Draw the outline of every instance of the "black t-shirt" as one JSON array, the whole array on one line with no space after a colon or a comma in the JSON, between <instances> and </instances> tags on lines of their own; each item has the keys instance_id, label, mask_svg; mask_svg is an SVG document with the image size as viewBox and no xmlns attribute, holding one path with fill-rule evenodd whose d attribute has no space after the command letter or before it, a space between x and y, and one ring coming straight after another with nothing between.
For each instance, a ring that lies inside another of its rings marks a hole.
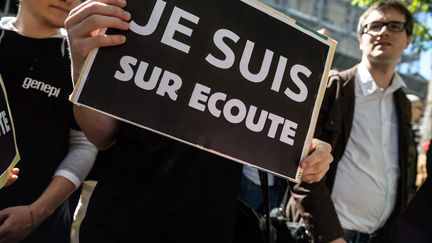
<instances>
[{"instance_id":1,"label":"black t-shirt","mask_svg":"<svg viewBox=\"0 0 432 243\"><path fill-rule=\"evenodd\" d=\"M91 198L85 219L81 226L80 242L150 242L154 243L185 242L214 242L227 243L231 242L235 217L236 201L241 173L241 165L237 163L137 127L122 123L115 145L103 153L105 161L100 161L101 165L109 167L102 170L96 187Z\"/></svg>"},{"instance_id":2,"label":"black t-shirt","mask_svg":"<svg viewBox=\"0 0 432 243\"><path fill-rule=\"evenodd\" d=\"M38 198L50 182L55 171L66 155L69 147L69 128L78 128L73 118L72 105L68 99L73 87L71 79L70 62L65 38L36 39L25 37L13 31L0 29L2 36L0 43L0 73L3 79L8 96L16 133L18 149L22 159L17 165L20 169L19 179L13 185L0 190L0 209L11 206L30 204ZM61 226L65 223L70 223L70 220L63 215L54 214L52 218L59 217L53 220L50 231L55 231L52 225ZM45 225L49 225L49 218ZM60 208L58 212L64 209Z\"/></svg>"}]
</instances>

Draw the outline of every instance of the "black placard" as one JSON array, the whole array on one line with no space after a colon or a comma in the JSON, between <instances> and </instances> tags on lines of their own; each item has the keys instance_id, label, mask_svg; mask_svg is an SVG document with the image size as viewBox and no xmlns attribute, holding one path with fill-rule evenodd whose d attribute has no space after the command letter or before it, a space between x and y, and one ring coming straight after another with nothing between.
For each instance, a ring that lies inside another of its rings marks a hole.
<instances>
[{"instance_id":1,"label":"black placard","mask_svg":"<svg viewBox=\"0 0 432 243\"><path fill-rule=\"evenodd\" d=\"M209 151L298 181L301 175L297 164L306 154L314 129L336 43L330 39L298 25L292 20L278 12L253 1L215 0L179 0L169 1L129 1L126 9L132 13L131 27L126 33L108 29L108 34L121 33L126 35L127 41L125 45L96 49L89 57L71 99L75 103L87 106L126 121Z\"/></svg>"}]
</instances>

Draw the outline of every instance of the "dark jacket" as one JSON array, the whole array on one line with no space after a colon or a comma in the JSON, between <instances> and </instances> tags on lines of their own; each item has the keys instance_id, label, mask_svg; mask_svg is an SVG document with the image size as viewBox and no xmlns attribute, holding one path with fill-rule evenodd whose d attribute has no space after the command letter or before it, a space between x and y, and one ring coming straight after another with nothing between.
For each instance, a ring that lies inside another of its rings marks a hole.
<instances>
[{"instance_id":1,"label":"dark jacket","mask_svg":"<svg viewBox=\"0 0 432 243\"><path fill-rule=\"evenodd\" d=\"M340 72L331 74L324 99L321 108L315 132L315 137L330 143L333 148L332 154L334 159L326 176L321 182L308 185L304 183L294 186L293 193L289 203L289 210L294 218L302 217L306 221L318 242L327 242L343 236L343 232L332 201L331 200L331 194L338 164L344 153L350 134L353 120L355 100L355 79L356 67ZM385 232L393 220L406 205L408 196L408 190L413 189L415 169L415 150L413 136L410 122L411 114L410 103L402 89L397 89L394 94L394 98L398 117L398 124L399 163L401 175L398 181L398 193L396 205L391 217L383 228Z\"/></svg>"}]
</instances>

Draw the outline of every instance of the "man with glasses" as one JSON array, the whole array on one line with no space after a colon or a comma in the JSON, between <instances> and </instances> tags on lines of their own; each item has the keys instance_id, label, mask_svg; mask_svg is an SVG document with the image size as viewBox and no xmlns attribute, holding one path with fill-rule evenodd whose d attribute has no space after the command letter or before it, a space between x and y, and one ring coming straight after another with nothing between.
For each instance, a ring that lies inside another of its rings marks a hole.
<instances>
[{"instance_id":1,"label":"man with glasses","mask_svg":"<svg viewBox=\"0 0 432 243\"><path fill-rule=\"evenodd\" d=\"M413 20L412 16L404 4L397 1L378 1L373 5L360 17L358 25L358 37L362 58L360 63L353 68L331 75L327 91L321 109L315 136L333 144L334 162L327 174L325 185L314 185L319 189L304 197L299 196L307 186L299 185L290 201L290 208L301 205L303 209L300 215L310 215L305 218L310 225L318 242L388 242L388 230L394 218L406 206L408 190L413 189L414 182L409 180L415 172L415 159L410 151L414 146L411 128L411 114L410 103L402 89L405 85L402 78L394 71L403 53L412 39Z\"/></svg>"}]
</instances>

